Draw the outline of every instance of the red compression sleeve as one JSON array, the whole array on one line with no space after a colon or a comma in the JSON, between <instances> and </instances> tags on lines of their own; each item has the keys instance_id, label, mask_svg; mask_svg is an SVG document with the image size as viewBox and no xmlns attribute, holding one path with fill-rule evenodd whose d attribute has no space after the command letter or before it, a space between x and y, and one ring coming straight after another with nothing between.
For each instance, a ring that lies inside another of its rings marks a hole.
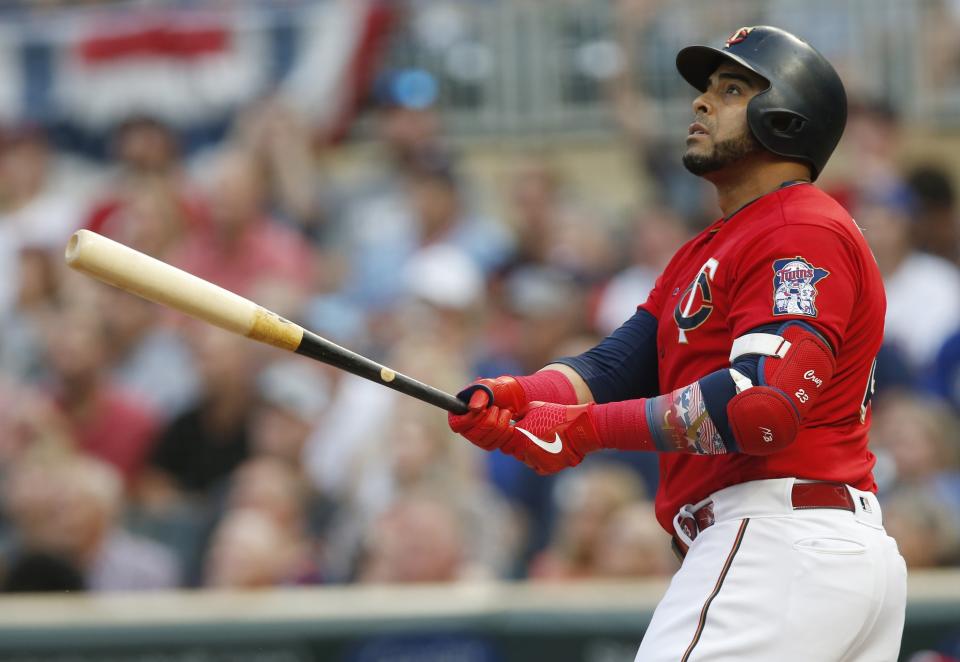
<instances>
[{"instance_id":1,"label":"red compression sleeve","mask_svg":"<svg viewBox=\"0 0 960 662\"><path fill-rule=\"evenodd\" d=\"M591 415L600 440L604 447L622 450L653 451L657 450L648 426L646 414L646 399L637 399L596 405L591 409Z\"/></svg>"},{"instance_id":2,"label":"red compression sleeve","mask_svg":"<svg viewBox=\"0 0 960 662\"><path fill-rule=\"evenodd\" d=\"M698 381L690 385L656 397L595 405L592 410L591 415L599 437L604 447L624 450L678 452L702 455L724 454L730 451L710 416Z\"/></svg>"},{"instance_id":3,"label":"red compression sleeve","mask_svg":"<svg viewBox=\"0 0 960 662\"><path fill-rule=\"evenodd\" d=\"M574 388L569 379L557 370L543 370L528 376L520 376L514 377L523 389L528 402L537 401L566 405L578 404L578 399Z\"/></svg>"}]
</instances>

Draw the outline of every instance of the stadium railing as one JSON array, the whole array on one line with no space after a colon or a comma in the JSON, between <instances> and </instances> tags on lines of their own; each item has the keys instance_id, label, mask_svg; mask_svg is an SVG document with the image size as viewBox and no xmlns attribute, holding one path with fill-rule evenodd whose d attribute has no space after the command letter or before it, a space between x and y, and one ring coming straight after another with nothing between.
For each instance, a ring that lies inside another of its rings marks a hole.
<instances>
[{"instance_id":1,"label":"stadium railing","mask_svg":"<svg viewBox=\"0 0 960 662\"><path fill-rule=\"evenodd\" d=\"M12 662L338 662L475 662L550 660L554 662L629 662L665 584L664 580L635 582L517 583L466 583L443 586L355 586L234 592L210 591L55 596L39 595L0 598L0 659ZM960 637L960 571L911 572L907 623L901 660Z\"/></svg>"}]
</instances>

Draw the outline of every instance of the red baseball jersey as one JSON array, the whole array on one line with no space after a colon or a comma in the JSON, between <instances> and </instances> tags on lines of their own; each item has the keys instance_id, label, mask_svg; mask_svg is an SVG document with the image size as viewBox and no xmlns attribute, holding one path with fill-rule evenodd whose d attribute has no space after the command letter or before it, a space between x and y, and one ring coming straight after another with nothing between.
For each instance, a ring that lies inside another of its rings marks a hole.
<instances>
[{"instance_id":1,"label":"red baseball jersey","mask_svg":"<svg viewBox=\"0 0 960 662\"><path fill-rule=\"evenodd\" d=\"M875 491L872 469L876 459L867 447L874 361L882 340L886 300L877 264L864 238L852 218L834 199L808 183L785 186L752 202L728 218L719 220L681 247L661 275L642 307L658 319L657 347L660 392L667 393L730 365L729 357L733 340L760 326L800 319L814 327L829 341L837 357L837 369L803 422L795 442L785 449L765 457L734 453L710 456L670 453L659 454L660 482L656 500L657 517L663 527L672 533L672 518L683 504L699 502L716 490L745 481L783 477L841 481L863 490Z\"/></svg>"}]
</instances>

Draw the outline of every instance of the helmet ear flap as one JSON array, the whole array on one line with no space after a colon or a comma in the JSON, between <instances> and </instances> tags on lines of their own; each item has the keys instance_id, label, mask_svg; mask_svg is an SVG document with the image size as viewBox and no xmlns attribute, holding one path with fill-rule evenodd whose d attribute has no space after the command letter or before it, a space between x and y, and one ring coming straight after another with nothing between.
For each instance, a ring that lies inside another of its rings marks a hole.
<instances>
[{"instance_id":1,"label":"helmet ear flap","mask_svg":"<svg viewBox=\"0 0 960 662\"><path fill-rule=\"evenodd\" d=\"M797 112L781 109L772 109L763 112L761 121L770 134L781 138L790 139L798 137L802 132L808 122L807 118Z\"/></svg>"}]
</instances>

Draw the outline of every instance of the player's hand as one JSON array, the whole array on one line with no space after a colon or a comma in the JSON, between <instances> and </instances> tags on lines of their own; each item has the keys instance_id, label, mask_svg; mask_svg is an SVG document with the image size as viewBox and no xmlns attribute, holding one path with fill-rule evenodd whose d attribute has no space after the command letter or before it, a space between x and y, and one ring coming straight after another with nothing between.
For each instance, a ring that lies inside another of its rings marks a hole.
<instances>
[{"instance_id":1,"label":"player's hand","mask_svg":"<svg viewBox=\"0 0 960 662\"><path fill-rule=\"evenodd\" d=\"M554 473L565 468L578 465L585 455L603 447L591 415L594 403L578 405L560 405L533 401L515 424L509 424L511 434L508 440L499 447L502 452L514 456L542 475Z\"/></svg>"},{"instance_id":2,"label":"player's hand","mask_svg":"<svg viewBox=\"0 0 960 662\"><path fill-rule=\"evenodd\" d=\"M522 411L528 404L527 396L523 388L515 378L510 376L503 376L492 379L486 378L477 380L458 393L457 397L468 402L472 400L475 393L480 392L487 394L487 401L485 406L494 406L504 409L508 409L515 413ZM492 402L489 398L490 392L493 396Z\"/></svg>"},{"instance_id":3,"label":"player's hand","mask_svg":"<svg viewBox=\"0 0 960 662\"><path fill-rule=\"evenodd\" d=\"M516 415L511 409L499 407L490 403L489 393L479 389L473 391L469 398L468 406L469 412L462 415L448 414L448 424L453 431L462 435L479 447L489 451L499 448L509 441L514 431L510 420Z\"/></svg>"},{"instance_id":4,"label":"player's hand","mask_svg":"<svg viewBox=\"0 0 960 662\"><path fill-rule=\"evenodd\" d=\"M494 379L484 378L476 381L458 393L457 397L468 402L469 413L462 415L448 414L448 422L452 430L462 435L476 445L486 450L493 450L500 447L509 440L512 434L511 420L527 406L527 399L524 389L514 377L502 376Z\"/></svg>"}]
</instances>

